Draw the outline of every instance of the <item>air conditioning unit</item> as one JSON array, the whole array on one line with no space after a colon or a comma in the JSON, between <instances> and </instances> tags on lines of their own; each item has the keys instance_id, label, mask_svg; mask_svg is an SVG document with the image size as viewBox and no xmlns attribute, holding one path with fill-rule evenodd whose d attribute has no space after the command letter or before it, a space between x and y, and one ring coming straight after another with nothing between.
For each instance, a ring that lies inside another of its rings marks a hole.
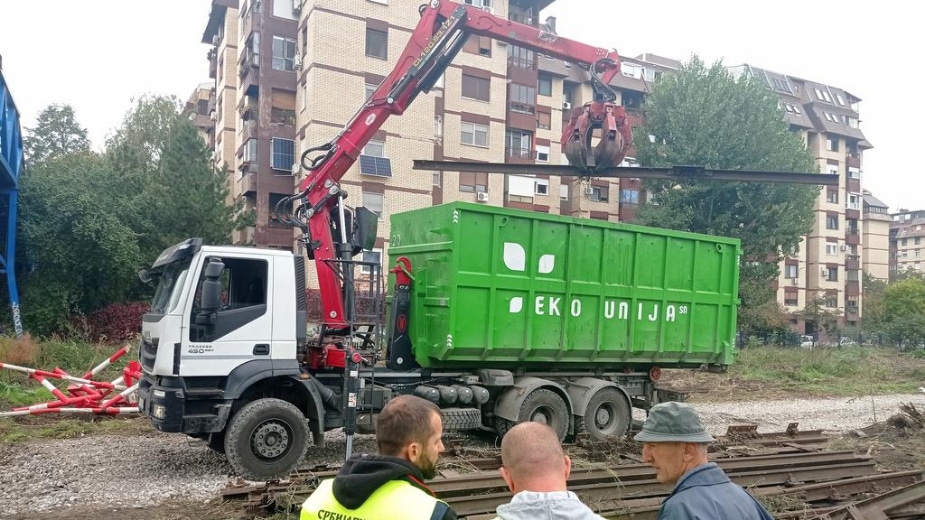
<instances>
[{"instance_id":1,"label":"air conditioning unit","mask_svg":"<svg viewBox=\"0 0 925 520\"><path fill-rule=\"evenodd\" d=\"M591 195L594 193L593 187L591 186L586 186L585 189L585 194L590 196Z\"/></svg>"},{"instance_id":2,"label":"air conditioning unit","mask_svg":"<svg viewBox=\"0 0 925 520\"><path fill-rule=\"evenodd\" d=\"M292 165L291 170L292 174L294 175L298 175L300 171L300 164L296 163Z\"/></svg>"},{"instance_id":3,"label":"air conditioning unit","mask_svg":"<svg viewBox=\"0 0 925 520\"><path fill-rule=\"evenodd\" d=\"M297 71L302 69L302 56L299 54L295 54L293 62L294 62L294 67Z\"/></svg>"},{"instance_id":4,"label":"air conditioning unit","mask_svg":"<svg viewBox=\"0 0 925 520\"><path fill-rule=\"evenodd\" d=\"M217 121L217 113L214 111L212 111L209 116L211 121Z\"/></svg>"},{"instance_id":5,"label":"air conditioning unit","mask_svg":"<svg viewBox=\"0 0 925 520\"><path fill-rule=\"evenodd\" d=\"M481 8L482 10L491 14L494 14L493 8L490 6L482 6Z\"/></svg>"},{"instance_id":6,"label":"air conditioning unit","mask_svg":"<svg viewBox=\"0 0 925 520\"><path fill-rule=\"evenodd\" d=\"M293 12L297 14L300 13L302 6L302 0L292 0L292 8Z\"/></svg>"},{"instance_id":7,"label":"air conditioning unit","mask_svg":"<svg viewBox=\"0 0 925 520\"><path fill-rule=\"evenodd\" d=\"M571 103L567 101L564 101L562 106L563 110L569 110L573 107L571 107Z\"/></svg>"},{"instance_id":8,"label":"air conditioning unit","mask_svg":"<svg viewBox=\"0 0 925 520\"><path fill-rule=\"evenodd\" d=\"M220 38L219 35L214 35L212 39L212 45L214 46L218 46L220 42Z\"/></svg>"},{"instance_id":9,"label":"air conditioning unit","mask_svg":"<svg viewBox=\"0 0 925 520\"><path fill-rule=\"evenodd\" d=\"M849 246L846 244L842 244L841 247L841 251L847 251L849 250Z\"/></svg>"},{"instance_id":10,"label":"air conditioning unit","mask_svg":"<svg viewBox=\"0 0 925 520\"><path fill-rule=\"evenodd\" d=\"M477 195L477 199L475 199L479 202L488 202L489 200L489 194L486 192L478 192Z\"/></svg>"}]
</instances>

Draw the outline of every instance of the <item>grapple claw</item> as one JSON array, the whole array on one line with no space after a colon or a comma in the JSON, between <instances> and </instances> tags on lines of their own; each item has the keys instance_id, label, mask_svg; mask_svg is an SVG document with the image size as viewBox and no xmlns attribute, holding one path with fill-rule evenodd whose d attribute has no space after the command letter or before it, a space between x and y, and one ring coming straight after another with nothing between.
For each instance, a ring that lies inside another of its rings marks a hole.
<instances>
[{"instance_id":1,"label":"grapple claw","mask_svg":"<svg viewBox=\"0 0 925 520\"><path fill-rule=\"evenodd\" d=\"M631 135L623 107L616 106L610 103L589 103L572 111L568 124L563 133L561 144L569 163L587 170L617 166L621 163L627 152L631 142ZM596 129L600 129L598 143L592 147L592 140Z\"/></svg>"}]
</instances>

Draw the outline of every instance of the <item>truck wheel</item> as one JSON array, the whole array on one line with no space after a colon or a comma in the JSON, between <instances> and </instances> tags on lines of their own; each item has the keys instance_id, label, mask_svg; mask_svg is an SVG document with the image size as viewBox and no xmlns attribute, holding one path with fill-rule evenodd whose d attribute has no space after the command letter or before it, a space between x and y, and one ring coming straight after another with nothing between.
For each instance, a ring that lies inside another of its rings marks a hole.
<instances>
[{"instance_id":1,"label":"truck wheel","mask_svg":"<svg viewBox=\"0 0 925 520\"><path fill-rule=\"evenodd\" d=\"M631 411L624 395L616 389L611 387L601 389L593 395L588 404L584 417L577 417L576 426L576 431L585 430L595 441L619 440L626 432L632 419Z\"/></svg>"},{"instance_id":2,"label":"truck wheel","mask_svg":"<svg viewBox=\"0 0 925 520\"><path fill-rule=\"evenodd\" d=\"M519 411L517 423L531 421L547 424L556 432L560 440L564 439L568 431L569 423L569 412L565 401L556 393L548 389L540 388L531 392L523 402ZM496 418L496 429L500 436L504 436L516 423L502 418Z\"/></svg>"},{"instance_id":3,"label":"truck wheel","mask_svg":"<svg viewBox=\"0 0 925 520\"><path fill-rule=\"evenodd\" d=\"M309 431L306 419L301 411L291 403L279 399L265 398L248 403L230 419L225 435L225 450L227 459L236 473L247 479L254 480L264 480L285 477L300 463L308 448Z\"/></svg>"}]
</instances>

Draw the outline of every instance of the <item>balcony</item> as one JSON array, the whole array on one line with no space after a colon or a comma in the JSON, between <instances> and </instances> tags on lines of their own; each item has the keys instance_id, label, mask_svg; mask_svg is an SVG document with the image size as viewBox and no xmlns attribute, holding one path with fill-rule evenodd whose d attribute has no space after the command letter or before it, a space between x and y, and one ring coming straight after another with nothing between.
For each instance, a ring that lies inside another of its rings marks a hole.
<instances>
[{"instance_id":1,"label":"balcony","mask_svg":"<svg viewBox=\"0 0 925 520\"><path fill-rule=\"evenodd\" d=\"M858 281L847 281L845 285L845 296L858 296L860 293L860 285Z\"/></svg>"},{"instance_id":2,"label":"balcony","mask_svg":"<svg viewBox=\"0 0 925 520\"><path fill-rule=\"evenodd\" d=\"M848 229L845 236L847 245L860 245L860 235L857 229Z\"/></svg>"},{"instance_id":3,"label":"balcony","mask_svg":"<svg viewBox=\"0 0 925 520\"><path fill-rule=\"evenodd\" d=\"M860 169L860 156L857 154L852 154L850 153L846 155L846 163L849 168L853 168Z\"/></svg>"},{"instance_id":4,"label":"balcony","mask_svg":"<svg viewBox=\"0 0 925 520\"><path fill-rule=\"evenodd\" d=\"M531 70L536 70L537 66L535 56L533 59L529 59L511 56L509 56L507 61L509 67L516 68Z\"/></svg>"},{"instance_id":5,"label":"balcony","mask_svg":"<svg viewBox=\"0 0 925 520\"><path fill-rule=\"evenodd\" d=\"M245 166L243 175L237 180L237 193L245 195L256 193L257 189L257 172L250 172L248 166L255 163L243 163L247 166Z\"/></svg>"},{"instance_id":6,"label":"balcony","mask_svg":"<svg viewBox=\"0 0 925 520\"><path fill-rule=\"evenodd\" d=\"M860 257L857 255L848 255L846 257L845 266L846 270L860 270Z\"/></svg>"},{"instance_id":7,"label":"balcony","mask_svg":"<svg viewBox=\"0 0 925 520\"><path fill-rule=\"evenodd\" d=\"M531 104L527 104L518 102L513 102L509 102L509 111L516 112L526 114L534 114L536 109L535 105Z\"/></svg>"},{"instance_id":8,"label":"balcony","mask_svg":"<svg viewBox=\"0 0 925 520\"><path fill-rule=\"evenodd\" d=\"M534 164L534 150L528 148L510 147L506 147L505 152L505 162L515 164Z\"/></svg>"}]
</instances>

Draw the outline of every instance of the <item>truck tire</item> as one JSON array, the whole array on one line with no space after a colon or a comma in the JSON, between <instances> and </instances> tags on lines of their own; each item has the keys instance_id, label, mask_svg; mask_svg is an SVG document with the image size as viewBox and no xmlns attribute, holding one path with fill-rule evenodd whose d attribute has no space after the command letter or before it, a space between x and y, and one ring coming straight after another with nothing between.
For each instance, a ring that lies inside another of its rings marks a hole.
<instances>
[{"instance_id":1,"label":"truck tire","mask_svg":"<svg viewBox=\"0 0 925 520\"><path fill-rule=\"evenodd\" d=\"M531 421L548 424L557 434L561 442L568 432L569 424L569 415L568 406L561 396L550 390L543 388L539 388L531 392L523 402L519 411L517 423ZM496 418L496 429L502 438L516 423L502 418Z\"/></svg>"},{"instance_id":2,"label":"truck tire","mask_svg":"<svg viewBox=\"0 0 925 520\"><path fill-rule=\"evenodd\" d=\"M482 425L482 418L480 410L475 408L446 408L441 410L443 427L444 431L453 431L477 429Z\"/></svg>"},{"instance_id":3,"label":"truck tire","mask_svg":"<svg viewBox=\"0 0 925 520\"><path fill-rule=\"evenodd\" d=\"M624 395L617 389L610 387L601 389L593 395L589 402L583 417L576 417L576 432L585 430L594 441L612 441L621 439L628 429L632 419L631 410Z\"/></svg>"},{"instance_id":4,"label":"truck tire","mask_svg":"<svg viewBox=\"0 0 925 520\"><path fill-rule=\"evenodd\" d=\"M264 480L287 477L290 471L296 468L308 449L309 430L305 416L295 405L279 399L263 398L247 404L231 417L225 435L225 453L230 464L238 475L251 480Z\"/></svg>"}]
</instances>

